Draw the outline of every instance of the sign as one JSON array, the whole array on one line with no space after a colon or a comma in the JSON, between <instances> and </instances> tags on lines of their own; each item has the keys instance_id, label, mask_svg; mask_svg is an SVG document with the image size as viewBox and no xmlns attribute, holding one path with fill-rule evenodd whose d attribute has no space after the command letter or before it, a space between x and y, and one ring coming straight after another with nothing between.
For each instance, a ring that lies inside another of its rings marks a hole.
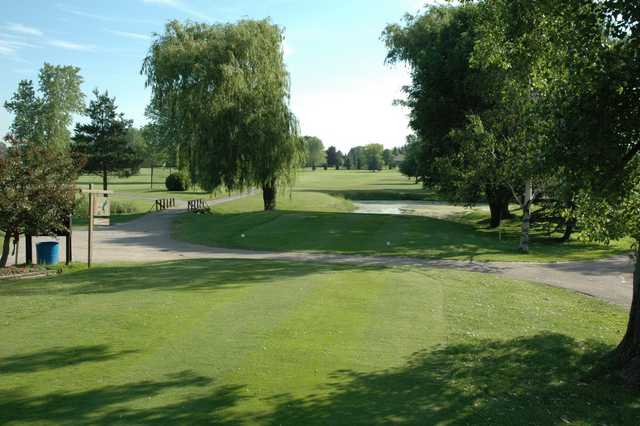
<instances>
[{"instance_id":1,"label":"sign","mask_svg":"<svg viewBox=\"0 0 640 426\"><path fill-rule=\"evenodd\" d=\"M88 242L88 248L87 263L89 268L91 267L93 246L93 237L92 239L94 225L99 226L109 226L110 222L109 218L110 212L110 206L108 196L106 195L114 193L112 191L100 190L94 190L91 183L88 190L82 188L81 193L89 195L89 219ZM105 217L93 217L95 216L107 216Z\"/></svg>"},{"instance_id":2,"label":"sign","mask_svg":"<svg viewBox=\"0 0 640 426\"><path fill-rule=\"evenodd\" d=\"M110 199L106 197L100 197L95 197L93 205L94 205L93 216L96 217L110 217Z\"/></svg>"},{"instance_id":3,"label":"sign","mask_svg":"<svg viewBox=\"0 0 640 426\"><path fill-rule=\"evenodd\" d=\"M94 226L110 226L110 218L106 217L107 218L101 217L94 217L93 222Z\"/></svg>"}]
</instances>

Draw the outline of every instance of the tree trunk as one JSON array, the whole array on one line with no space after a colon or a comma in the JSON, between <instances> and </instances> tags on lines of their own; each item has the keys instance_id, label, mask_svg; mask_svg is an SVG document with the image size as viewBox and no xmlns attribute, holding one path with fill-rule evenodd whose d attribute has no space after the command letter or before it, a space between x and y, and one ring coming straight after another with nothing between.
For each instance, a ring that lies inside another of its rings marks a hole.
<instances>
[{"instance_id":1,"label":"tree trunk","mask_svg":"<svg viewBox=\"0 0 640 426\"><path fill-rule=\"evenodd\" d=\"M529 253L529 233L531 217L530 209L533 195L532 194L532 185L531 181L527 181L525 185L525 190L523 196L522 208L523 212L522 220L521 237L519 248L521 252L525 253Z\"/></svg>"},{"instance_id":2,"label":"tree trunk","mask_svg":"<svg viewBox=\"0 0 640 426\"><path fill-rule=\"evenodd\" d=\"M151 165L151 177L150 188L153 189L153 181L154 171L154 167L152 163Z\"/></svg>"},{"instance_id":3,"label":"tree trunk","mask_svg":"<svg viewBox=\"0 0 640 426\"><path fill-rule=\"evenodd\" d=\"M105 190L105 192L108 188L108 181L107 170L105 169L104 168L102 174L103 186L103 190Z\"/></svg>"},{"instance_id":4,"label":"tree trunk","mask_svg":"<svg viewBox=\"0 0 640 426\"><path fill-rule=\"evenodd\" d=\"M635 268L633 278L633 296L628 325L626 333L613 355L616 363L615 367L619 370L624 381L631 385L640 386L640 247L635 252Z\"/></svg>"},{"instance_id":5,"label":"tree trunk","mask_svg":"<svg viewBox=\"0 0 640 426\"><path fill-rule=\"evenodd\" d=\"M8 259L10 250L11 234L12 233L8 232L4 235L3 242L2 252L0 258L0 267L4 268L7 264Z\"/></svg>"},{"instance_id":6,"label":"tree trunk","mask_svg":"<svg viewBox=\"0 0 640 426\"><path fill-rule=\"evenodd\" d=\"M575 229L577 224L575 219L568 219L568 220L565 226L565 230L562 237L560 238L560 242L564 243L565 242L569 241L570 238Z\"/></svg>"},{"instance_id":7,"label":"tree trunk","mask_svg":"<svg viewBox=\"0 0 640 426\"><path fill-rule=\"evenodd\" d=\"M487 188L485 191L489 205L490 211L490 228L496 228L500 225L502 220L512 217L509 211L509 201L511 197L510 193L506 190L502 189L495 189Z\"/></svg>"},{"instance_id":8,"label":"tree trunk","mask_svg":"<svg viewBox=\"0 0 640 426\"><path fill-rule=\"evenodd\" d=\"M500 226L502 218L503 208L499 203L495 202L489 202L490 214L490 228L496 228Z\"/></svg>"},{"instance_id":9,"label":"tree trunk","mask_svg":"<svg viewBox=\"0 0 640 426\"><path fill-rule=\"evenodd\" d=\"M263 189L263 193L264 211L271 211L276 209L276 200L277 190L275 181L270 181L270 182L263 184L262 191Z\"/></svg>"},{"instance_id":10,"label":"tree trunk","mask_svg":"<svg viewBox=\"0 0 640 426\"><path fill-rule=\"evenodd\" d=\"M502 206L502 213L501 215L502 219L509 219L513 218L513 214L510 212L509 207L509 202L511 198L508 194L505 198L504 203Z\"/></svg>"}]
</instances>

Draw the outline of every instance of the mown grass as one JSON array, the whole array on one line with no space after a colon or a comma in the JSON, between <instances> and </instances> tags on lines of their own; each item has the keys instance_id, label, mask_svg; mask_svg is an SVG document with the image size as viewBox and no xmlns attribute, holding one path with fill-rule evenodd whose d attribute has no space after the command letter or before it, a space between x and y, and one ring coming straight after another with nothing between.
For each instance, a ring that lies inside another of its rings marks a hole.
<instances>
[{"instance_id":1,"label":"mown grass","mask_svg":"<svg viewBox=\"0 0 640 426\"><path fill-rule=\"evenodd\" d=\"M589 378L590 368L619 341L627 317L623 309L559 289L500 279L493 276L449 271L248 261L183 261L135 266L109 266L63 274L52 279L6 282L0 288L0 424L293 424L464 424L485 425L540 424L636 424L640 414L640 394L613 383Z\"/></svg>"},{"instance_id":2,"label":"mown grass","mask_svg":"<svg viewBox=\"0 0 640 426\"><path fill-rule=\"evenodd\" d=\"M184 215L174 223L173 238L204 245L245 249L281 251L299 250L353 254L455 259L486 261L535 261L546 262L595 259L628 252L631 244L625 240L606 245L584 242L577 239L562 244L539 229L532 229L530 254L519 253L520 223L517 218L506 222L500 229L488 229L486 221L488 212L475 211L442 219L432 217L354 214L352 200L334 195L340 185L348 185L348 177L355 176L353 185L370 194L370 188L378 184L383 188L377 195L383 197L388 185L397 185L399 192L414 190L413 185L394 170L380 173L320 171L306 172L299 179L300 184L291 191L281 194L278 201L278 211L263 213L261 196L257 195L214 207L212 215Z\"/></svg>"},{"instance_id":3,"label":"mown grass","mask_svg":"<svg viewBox=\"0 0 640 426\"><path fill-rule=\"evenodd\" d=\"M171 171L175 172L177 169L159 168L154 169L154 185L151 189L151 174L149 168L142 168L138 174L134 176L123 178L115 176L110 176L108 182L109 189L115 192L113 198L129 200L135 199L148 201L149 207L155 199L166 198L174 198L182 200L188 200L204 198L215 198L227 195L227 191L221 189L213 193L209 193L195 187L183 192L175 192L167 191L165 185L165 180ZM89 184L94 184L94 188L102 188L102 177L94 175L83 175L78 180L78 186L82 188L87 188Z\"/></svg>"},{"instance_id":4,"label":"mown grass","mask_svg":"<svg viewBox=\"0 0 640 426\"><path fill-rule=\"evenodd\" d=\"M123 178L115 176L109 176L108 187L114 193L110 196L112 200L111 224L123 223L137 219L153 210L155 199L173 198L179 201L185 201L197 199L216 199L229 195L229 192L222 189L210 193L203 191L196 187L184 192L178 192L166 191L165 180L172 170L174 173L177 169L159 168L154 169L154 180L153 189L151 185L151 172L149 168L142 168L138 174L134 176ZM90 183L97 189L102 189L102 177L94 175L84 175L79 178L77 183L79 188L88 188ZM74 215L74 224L81 227L86 226L88 222L87 209L81 206ZM84 204L87 204L87 196L83 195Z\"/></svg>"},{"instance_id":5,"label":"mown grass","mask_svg":"<svg viewBox=\"0 0 640 426\"><path fill-rule=\"evenodd\" d=\"M385 170L378 172L359 170L328 170L318 169L314 171L306 169L299 172L295 188L295 192L318 192L353 200L403 200L432 201L441 199L433 191L422 188L422 185L402 175L396 170Z\"/></svg>"}]
</instances>

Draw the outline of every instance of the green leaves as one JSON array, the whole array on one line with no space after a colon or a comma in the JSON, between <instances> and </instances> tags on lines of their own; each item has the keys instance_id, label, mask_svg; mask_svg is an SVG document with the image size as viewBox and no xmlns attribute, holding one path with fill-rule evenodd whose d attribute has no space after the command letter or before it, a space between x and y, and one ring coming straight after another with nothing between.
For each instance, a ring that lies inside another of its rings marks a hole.
<instances>
[{"instance_id":1,"label":"green leaves","mask_svg":"<svg viewBox=\"0 0 640 426\"><path fill-rule=\"evenodd\" d=\"M189 170L193 181L206 190L212 190L221 185L231 189L239 189L277 181L281 184L291 183L295 168L302 161L303 147L297 135L297 122L288 107L289 77L284 64L282 52L282 30L268 21L243 20L235 24L219 24L213 25L171 22L166 27L165 32L156 39L150 49L142 70L153 93L150 110L165 133L170 134L178 151L181 166Z\"/></svg>"},{"instance_id":2,"label":"green leaves","mask_svg":"<svg viewBox=\"0 0 640 426\"><path fill-rule=\"evenodd\" d=\"M129 137L132 122L126 119L122 113L118 113L114 98L109 97L108 92L101 93L96 89L94 93L95 99L91 101L86 111L90 121L89 123L76 125L72 148L74 152L84 160L83 168L86 172L102 175L105 179L107 174L115 172L122 176L130 176L138 171L144 159L144 154L139 147L134 144Z\"/></svg>"},{"instance_id":3,"label":"green leaves","mask_svg":"<svg viewBox=\"0 0 640 426\"><path fill-rule=\"evenodd\" d=\"M84 112L84 95L80 88L83 81L79 74L79 68L68 66L55 66L45 63L39 74L39 94L35 89L32 81L28 80L20 81L17 92L4 104L5 108L16 116L9 130L17 143L28 143L46 144L60 148L68 147L70 136L68 129L72 122L72 114Z\"/></svg>"}]
</instances>

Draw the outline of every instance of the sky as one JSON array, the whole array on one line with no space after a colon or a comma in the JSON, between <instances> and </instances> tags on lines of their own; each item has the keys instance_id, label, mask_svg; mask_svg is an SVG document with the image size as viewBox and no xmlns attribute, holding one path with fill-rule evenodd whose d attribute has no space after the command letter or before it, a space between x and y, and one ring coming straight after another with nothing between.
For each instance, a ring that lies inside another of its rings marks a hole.
<instances>
[{"instance_id":1,"label":"sky","mask_svg":"<svg viewBox=\"0 0 640 426\"><path fill-rule=\"evenodd\" d=\"M115 97L120 110L138 126L146 124L144 113L150 94L140 73L141 65L155 33L161 33L167 21L172 19L208 22L233 22L243 18L258 19L268 18L285 30L284 56L291 78L291 108L298 118L302 134L319 136L327 147L333 145L346 152L352 147L369 143L382 143L387 147L402 146L409 132L407 110L393 104L393 100L403 98L402 87L411 81L406 67L385 65L386 48L379 37L387 24L400 22L405 14L417 12L426 0L112 0L108 1L52 0L0 0L0 98L0 136L7 132L12 118L3 107L22 79L37 80L38 71L44 63L79 66L84 82L82 88L89 99L95 87Z\"/></svg>"}]
</instances>

